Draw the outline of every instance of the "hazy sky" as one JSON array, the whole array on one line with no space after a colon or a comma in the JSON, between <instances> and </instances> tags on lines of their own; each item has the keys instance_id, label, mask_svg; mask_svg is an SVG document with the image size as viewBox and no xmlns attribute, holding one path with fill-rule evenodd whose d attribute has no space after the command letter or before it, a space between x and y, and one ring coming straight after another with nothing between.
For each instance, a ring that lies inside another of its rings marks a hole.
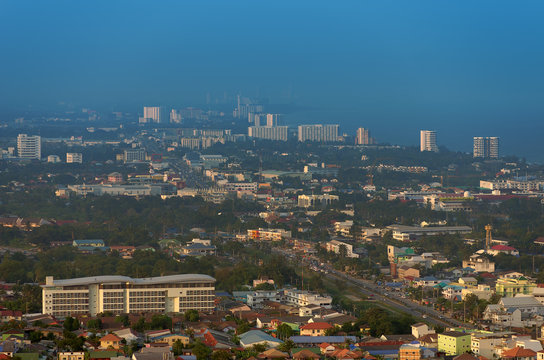
<instances>
[{"instance_id":1,"label":"hazy sky","mask_svg":"<svg viewBox=\"0 0 544 360\"><path fill-rule=\"evenodd\" d=\"M544 2L540 0L508 1L495 0L331 1L148 1L0 0L0 111L30 104L52 104L63 101L99 106L137 107L143 103L178 104L204 104L207 92L219 98L224 92L268 96L274 102L294 101L298 104L315 107L308 121L341 123L347 131L357 126L369 127L378 139L392 142L414 144L418 142L418 128L437 129L439 142L451 148L469 151L472 136L501 136L503 153L517 153L531 158L544 157L544 147L539 139L544 131ZM521 139L528 133L530 140Z\"/></svg>"}]
</instances>

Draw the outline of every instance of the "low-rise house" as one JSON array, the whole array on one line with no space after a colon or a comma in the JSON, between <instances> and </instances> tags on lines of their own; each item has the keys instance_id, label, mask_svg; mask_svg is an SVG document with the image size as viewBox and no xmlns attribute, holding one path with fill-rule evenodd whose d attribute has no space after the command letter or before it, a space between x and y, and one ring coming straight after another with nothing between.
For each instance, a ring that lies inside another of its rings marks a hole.
<instances>
[{"instance_id":1,"label":"low-rise house","mask_svg":"<svg viewBox=\"0 0 544 360\"><path fill-rule=\"evenodd\" d=\"M408 344L404 344L400 346L398 356L398 360L417 360L429 358L436 356L436 350L430 349L423 346L416 341Z\"/></svg>"},{"instance_id":2,"label":"low-rise house","mask_svg":"<svg viewBox=\"0 0 544 360\"><path fill-rule=\"evenodd\" d=\"M296 335L288 338L293 341L298 347L318 347L322 343L328 343L332 345L344 344L348 341L353 344L357 342L357 338L354 336L308 336Z\"/></svg>"},{"instance_id":3,"label":"low-rise house","mask_svg":"<svg viewBox=\"0 0 544 360\"><path fill-rule=\"evenodd\" d=\"M479 298L477 299L489 300L494 293L494 292L489 285L481 284L480 284L475 287L470 287L462 289L462 299L464 300L467 296L471 294L476 296Z\"/></svg>"},{"instance_id":4,"label":"low-rise house","mask_svg":"<svg viewBox=\"0 0 544 360\"><path fill-rule=\"evenodd\" d=\"M503 359L514 360L536 360L537 356L536 352L532 350L519 347L516 347L511 349L503 351L501 355L502 360Z\"/></svg>"},{"instance_id":5,"label":"low-rise house","mask_svg":"<svg viewBox=\"0 0 544 360\"><path fill-rule=\"evenodd\" d=\"M300 327L300 335L305 336L325 336L326 331L335 327L330 324L325 322L313 322Z\"/></svg>"},{"instance_id":6,"label":"low-rise house","mask_svg":"<svg viewBox=\"0 0 544 360\"><path fill-rule=\"evenodd\" d=\"M504 332L498 333L485 333L475 332L471 334L471 350L473 354L478 356L482 356L488 359L492 359L499 356L498 351L499 347L501 347L505 339L511 336L511 333Z\"/></svg>"},{"instance_id":7,"label":"low-rise house","mask_svg":"<svg viewBox=\"0 0 544 360\"><path fill-rule=\"evenodd\" d=\"M84 360L85 358L85 352L59 352L58 355L58 360Z\"/></svg>"},{"instance_id":8,"label":"low-rise house","mask_svg":"<svg viewBox=\"0 0 544 360\"><path fill-rule=\"evenodd\" d=\"M519 295L513 298L501 298L498 304L489 304L486 308L483 315L483 319L490 321L495 325L499 327L519 327L540 325L543 319L542 315L544 315L544 306L532 296Z\"/></svg>"},{"instance_id":9,"label":"low-rise house","mask_svg":"<svg viewBox=\"0 0 544 360\"><path fill-rule=\"evenodd\" d=\"M100 347L104 349L108 349L112 348L118 350L121 346L121 342L122 338L112 333L110 333L100 338Z\"/></svg>"},{"instance_id":10,"label":"low-rise house","mask_svg":"<svg viewBox=\"0 0 544 360\"><path fill-rule=\"evenodd\" d=\"M136 333L135 334L131 328L126 328L114 331L113 332L113 333L123 339L129 344L132 342L141 340L140 339L139 337Z\"/></svg>"},{"instance_id":11,"label":"low-rise house","mask_svg":"<svg viewBox=\"0 0 544 360\"><path fill-rule=\"evenodd\" d=\"M202 335L205 344L213 349L229 349L237 347L232 341L231 336L225 332L208 329L206 329Z\"/></svg>"},{"instance_id":12,"label":"low-rise house","mask_svg":"<svg viewBox=\"0 0 544 360\"><path fill-rule=\"evenodd\" d=\"M181 251L183 255L188 256L200 256L215 255L216 251L216 249L215 245L206 245L199 243L188 243L187 245L181 248Z\"/></svg>"},{"instance_id":13,"label":"low-rise house","mask_svg":"<svg viewBox=\"0 0 544 360\"><path fill-rule=\"evenodd\" d=\"M403 280L406 279L410 278L414 279L415 278L419 278L420 274L420 272L418 269L414 268L404 265L403 265L398 268L398 278Z\"/></svg>"},{"instance_id":14,"label":"low-rise house","mask_svg":"<svg viewBox=\"0 0 544 360\"><path fill-rule=\"evenodd\" d=\"M185 347L190 344L190 340L189 336L180 334L168 334L156 338L154 343L165 343L169 345L171 347L178 341L180 341L183 345Z\"/></svg>"},{"instance_id":15,"label":"low-rise house","mask_svg":"<svg viewBox=\"0 0 544 360\"><path fill-rule=\"evenodd\" d=\"M472 268L476 272L486 272L493 273L495 270L495 263L489 259L485 255L477 254L472 254L468 260L463 260L462 264L463 268Z\"/></svg>"},{"instance_id":16,"label":"low-rise house","mask_svg":"<svg viewBox=\"0 0 544 360\"><path fill-rule=\"evenodd\" d=\"M112 252L116 252L124 259L132 259L133 256L136 249L135 246L123 245L114 245L109 247L110 251Z\"/></svg>"},{"instance_id":17,"label":"low-rise house","mask_svg":"<svg viewBox=\"0 0 544 360\"><path fill-rule=\"evenodd\" d=\"M100 239L91 239L89 240L73 240L72 245L78 249L76 250L86 253L92 253L98 251L107 251L109 248L105 246L104 240Z\"/></svg>"},{"instance_id":18,"label":"low-rise house","mask_svg":"<svg viewBox=\"0 0 544 360\"><path fill-rule=\"evenodd\" d=\"M452 284L448 284L443 288L442 293L445 299L450 300L454 299L452 300L460 301L462 297L462 291L464 287L457 285Z\"/></svg>"},{"instance_id":19,"label":"low-rise house","mask_svg":"<svg viewBox=\"0 0 544 360\"><path fill-rule=\"evenodd\" d=\"M240 343L244 348L252 347L253 345L260 344L264 344L272 348L275 348L284 342L262 331L258 330L251 330L247 332L239 335Z\"/></svg>"},{"instance_id":20,"label":"low-rise house","mask_svg":"<svg viewBox=\"0 0 544 360\"><path fill-rule=\"evenodd\" d=\"M429 329L428 325L424 323L417 323L412 325L411 324L412 335L417 339L429 334L435 334L435 332L433 329Z\"/></svg>"},{"instance_id":21,"label":"low-rise house","mask_svg":"<svg viewBox=\"0 0 544 360\"><path fill-rule=\"evenodd\" d=\"M499 254L504 254L516 256L519 256L519 251L516 249L510 246L504 245L493 245L487 252L492 255L495 256Z\"/></svg>"},{"instance_id":22,"label":"low-rise house","mask_svg":"<svg viewBox=\"0 0 544 360\"><path fill-rule=\"evenodd\" d=\"M420 344L428 348L437 349L438 347L438 334L434 333L430 334L428 334L420 337L417 339Z\"/></svg>"}]
</instances>

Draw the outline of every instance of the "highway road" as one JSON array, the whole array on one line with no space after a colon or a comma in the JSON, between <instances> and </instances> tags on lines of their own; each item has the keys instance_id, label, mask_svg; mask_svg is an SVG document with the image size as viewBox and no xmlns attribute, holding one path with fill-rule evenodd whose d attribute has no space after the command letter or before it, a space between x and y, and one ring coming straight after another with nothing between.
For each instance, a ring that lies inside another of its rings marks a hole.
<instances>
[{"instance_id":1,"label":"highway road","mask_svg":"<svg viewBox=\"0 0 544 360\"><path fill-rule=\"evenodd\" d=\"M354 286L363 294L367 296L372 296L373 299L389 306L399 311L411 314L415 317L420 318L427 323L444 327L463 327L472 328L475 326L451 318L433 308L424 306L409 299L402 298L399 293L384 289L370 281L354 277L333 269L327 266L326 268L327 272L323 275L332 280L339 280L344 281ZM287 251L279 249L273 249L280 253L288 259L290 259L290 255Z\"/></svg>"}]
</instances>

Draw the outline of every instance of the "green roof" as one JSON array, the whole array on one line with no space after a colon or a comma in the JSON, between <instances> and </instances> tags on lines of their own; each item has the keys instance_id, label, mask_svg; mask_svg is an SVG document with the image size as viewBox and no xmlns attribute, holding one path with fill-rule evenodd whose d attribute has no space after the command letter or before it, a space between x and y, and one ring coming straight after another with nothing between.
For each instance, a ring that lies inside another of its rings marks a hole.
<instances>
[{"instance_id":1,"label":"green roof","mask_svg":"<svg viewBox=\"0 0 544 360\"><path fill-rule=\"evenodd\" d=\"M39 353L16 353L13 358L16 359L18 358L22 360L38 360L39 358Z\"/></svg>"},{"instance_id":2,"label":"green roof","mask_svg":"<svg viewBox=\"0 0 544 360\"><path fill-rule=\"evenodd\" d=\"M119 353L116 351L109 351L105 350L107 351L90 351L89 354L89 358L92 359L109 358L113 357L117 357Z\"/></svg>"}]
</instances>

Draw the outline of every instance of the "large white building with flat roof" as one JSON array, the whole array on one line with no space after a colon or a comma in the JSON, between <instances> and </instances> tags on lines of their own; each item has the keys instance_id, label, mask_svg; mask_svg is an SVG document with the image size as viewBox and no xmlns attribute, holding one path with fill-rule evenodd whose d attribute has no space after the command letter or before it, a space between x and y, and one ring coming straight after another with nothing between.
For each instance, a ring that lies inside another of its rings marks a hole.
<instances>
[{"instance_id":1,"label":"large white building with flat roof","mask_svg":"<svg viewBox=\"0 0 544 360\"><path fill-rule=\"evenodd\" d=\"M17 145L18 157L26 159L41 159L41 136L30 136L26 134L19 134L17 138Z\"/></svg>"},{"instance_id":2,"label":"large white building with flat roof","mask_svg":"<svg viewBox=\"0 0 544 360\"><path fill-rule=\"evenodd\" d=\"M420 133L420 151L423 152L425 151L438 152L438 147L436 141L436 131L428 130L421 130Z\"/></svg>"},{"instance_id":3,"label":"large white building with flat roof","mask_svg":"<svg viewBox=\"0 0 544 360\"><path fill-rule=\"evenodd\" d=\"M212 312L214 308L215 279L211 276L199 274L182 274L167 276L137 279L124 276L103 276L58 280L48 276L45 283L42 287L42 313L57 316L69 316L81 314L88 314L92 316L105 312L111 312L116 314L137 313L176 313L194 310L205 312Z\"/></svg>"}]
</instances>

